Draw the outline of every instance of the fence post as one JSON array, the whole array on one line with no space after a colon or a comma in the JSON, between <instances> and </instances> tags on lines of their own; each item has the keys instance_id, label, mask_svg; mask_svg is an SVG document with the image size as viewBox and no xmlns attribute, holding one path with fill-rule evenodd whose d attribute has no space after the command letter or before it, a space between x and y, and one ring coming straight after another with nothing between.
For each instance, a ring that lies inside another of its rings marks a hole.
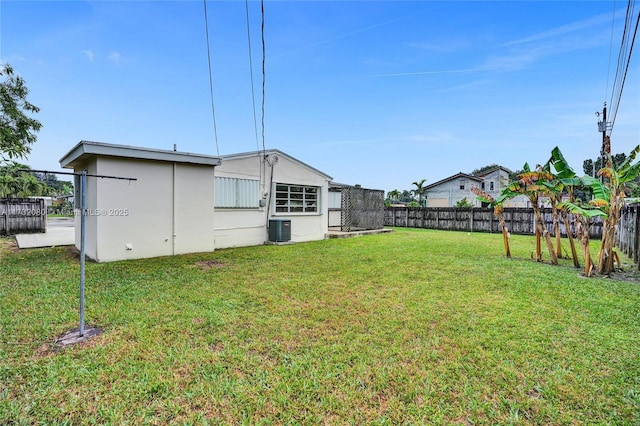
<instances>
[{"instance_id":1,"label":"fence post","mask_svg":"<svg viewBox=\"0 0 640 426\"><path fill-rule=\"evenodd\" d=\"M635 221L634 232L634 262L638 263L640 256L638 252L640 248L640 239L638 234L640 230L640 219L639 208L637 204L634 208Z\"/></svg>"}]
</instances>

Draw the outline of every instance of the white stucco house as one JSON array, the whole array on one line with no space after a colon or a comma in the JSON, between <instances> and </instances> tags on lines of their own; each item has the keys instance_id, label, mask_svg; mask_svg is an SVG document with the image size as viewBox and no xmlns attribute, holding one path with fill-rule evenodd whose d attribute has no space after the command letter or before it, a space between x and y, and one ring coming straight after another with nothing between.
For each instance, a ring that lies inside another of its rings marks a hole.
<instances>
[{"instance_id":1,"label":"white stucco house","mask_svg":"<svg viewBox=\"0 0 640 426\"><path fill-rule=\"evenodd\" d=\"M60 161L61 166L79 172L84 169L90 175L130 178L137 179L133 181L87 176L86 197L87 208L86 221L85 252L88 257L99 262L210 251L214 249L214 168L220 164L220 158L207 155L144 148L87 141L81 141L68 152ZM76 246L80 248L80 216L76 215ZM80 207L79 184L76 178L76 208Z\"/></svg>"},{"instance_id":2,"label":"white stucco house","mask_svg":"<svg viewBox=\"0 0 640 426\"><path fill-rule=\"evenodd\" d=\"M61 166L79 172L84 169L88 173L86 193L87 204L85 250L88 257L99 262L211 251L218 248L258 245L268 242L300 242L324 239L328 231L329 182L330 176L276 149L215 157L206 155L86 141L81 141L60 160ZM80 247L80 215L76 219L76 247ZM135 181L96 177L91 175L131 178ZM274 226L286 232L273 235ZM81 199L76 193L76 209Z\"/></svg>"},{"instance_id":3,"label":"white stucco house","mask_svg":"<svg viewBox=\"0 0 640 426\"><path fill-rule=\"evenodd\" d=\"M269 239L270 225L278 221L284 221L290 225L290 240L296 242L324 239L328 231L329 189L330 176L301 161L279 150L270 150L250 152L221 156L222 164L216 168L215 183L215 247L219 248L265 244Z\"/></svg>"}]
</instances>

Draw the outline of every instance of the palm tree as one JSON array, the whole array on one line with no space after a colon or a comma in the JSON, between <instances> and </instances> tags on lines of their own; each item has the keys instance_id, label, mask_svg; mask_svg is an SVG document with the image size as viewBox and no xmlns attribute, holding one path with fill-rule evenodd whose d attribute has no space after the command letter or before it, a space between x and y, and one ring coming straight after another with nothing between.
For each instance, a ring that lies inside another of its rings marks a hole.
<instances>
[{"instance_id":1,"label":"palm tree","mask_svg":"<svg viewBox=\"0 0 640 426\"><path fill-rule=\"evenodd\" d=\"M46 189L46 185L42 182L38 181L33 175L29 174L23 174L22 176L18 177L17 181L18 185L16 196L20 198L26 198L32 196L38 196L43 195Z\"/></svg>"},{"instance_id":2,"label":"palm tree","mask_svg":"<svg viewBox=\"0 0 640 426\"><path fill-rule=\"evenodd\" d=\"M394 189L394 190L388 192L388 197L390 200L397 201L402 194L401 193L398 189Z\"/></svg>"},{"instance_id":3,"label":"palm tree","mask_svg":"<svg viewBox=\"0 0 640 426\"><path fill-rule=\"evenodd\" d=\"M17 191L17 181L15 177L7 174L2 174L0 177L0 198L5 198L12 197Z\"/></svg>"},{"instance_id":4,"label":"palm tree","mask_svg":"<svg viewBox=\"0 0 640 426\"><path fill-rule=\"evenodd\" d=\"M421 207L423 207L423 202L422 202L424 190L425 190L424 185L427 180L426 179L422 179L411 184L416 186L416 189L412 191L418 196L418 202Z\"/></svg>"}]
</instances>

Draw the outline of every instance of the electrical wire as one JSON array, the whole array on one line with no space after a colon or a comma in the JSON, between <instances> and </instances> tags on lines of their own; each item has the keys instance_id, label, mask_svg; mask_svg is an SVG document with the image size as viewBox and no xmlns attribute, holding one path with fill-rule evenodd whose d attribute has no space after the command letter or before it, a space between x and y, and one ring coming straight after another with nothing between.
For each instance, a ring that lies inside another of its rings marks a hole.
<instances>
[{"instance_id":1,"label":"electrical wire","mask_svg":"<svg viewBox=\"0 0 640 426\"><path fill-rule=\"evenodd\" d=\"M253 109L253 120L257 152L260 152L260 146L258 134L257 120L255 96L255 89L253 70L252 51L251 34L250 30L249 7L248 0L245 0L246 23L248 44L249 63L252 105ZM266 181L266 174L263 156L258 155L260 180L262 183L263 175Z\"/></svg>"},{"instance_id":2,"label":"electrical wire","mask_svg":"<svg viewBox=\"0 0 640 426\"><path fill-rule=\"evenodd\" d=\"M609 84L611 65L611 61L613 41L614 26L615 22L616 6L617 1L614 0L613 5L612 20L610 38L610 42L608 62L607 76L605 88L605 99L606 101L606 96L608 92L609 88L608 84Z\"/></svg>"},{"instance_id":3,"label":"electrical wire","mask_svg":"<svg viewBox=\"0 0 640 426\"><path fill-rule=\"evenodd\" d=\"M255 97L254 82L253 70L252 55L252 50L250 28L249 9L248 0L245 0L246 22L247 34L248 42L249 64L250 72L251 94L253 110L253 119L254 123L255 135L257 150L258 151L260 150L260 146L258 134L257 120L256 107Z\"/></svg>"},{"instance_id":4,"label":"electrical wire","mask_svg":"<svg viewBox=\"0 0 640 426\"><path fill-rule=\"evenodd\" d=\"M214 98L212 78L212 71L211 60L210 47L208 25L207 7L206 0L203 0L204 7L205 29L206 36L207 56L208 60L209 80L210 94L212 115L214 136L217 156L220 156L219 149L218 138L214 102Z\"/></svg>"},{"instance_id":5,"label":"electrical wire","mask_svg":"<svg viewBox=\"0 0 640 426\"><path fill-rule=\"evenodd\" d=\"M262 95L261 118L261 126L262 140L263 154L266 155L265 134L265 82L266 78L265 67L265 58L266 54L265 41L265 23L264 4L264 0L261 0L261 30L262 52Z\"/></svg>"},{"instance_id":6,"label":"electrical wire","mask_svg":"<svg viewBox=\"0 0 640 426\"><path fill-rule=\"evenodd\" d=\"M608 127L610 130L609 134L611 134L616 119L620 104L633 49L634 44L638 29L638 25L640 21L640 11L635 19L635 29L633 29L633 36L630 35L633 24L635 4L635 0L629 0L626 13L625 22L619 54L617 67L610 104L612 118Z\"/></svg>"}]
</instances>

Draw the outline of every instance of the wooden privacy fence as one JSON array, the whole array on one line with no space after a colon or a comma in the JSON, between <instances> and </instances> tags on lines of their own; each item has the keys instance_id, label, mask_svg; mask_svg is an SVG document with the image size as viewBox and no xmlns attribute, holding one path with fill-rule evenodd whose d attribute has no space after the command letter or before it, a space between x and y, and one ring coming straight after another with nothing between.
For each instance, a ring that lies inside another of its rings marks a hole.
<instances>
[{"instance_id":1,"label":"wooden privacy fence","mask_svg":"<svg viewBox=\"0 0 640 426\"><path fill-rule=\"evenodd\" d=\"M636 263L637 263L640 269L640 217L639 213L640 207L640 203L633 203L623 207L620 217L619 225L617 231L617 239L616 243L617 247Z\"/></svg>"},{"instance_id":2,"label":"wooden privacy fence","mask_svg":"<svg viewBox=\"0 0 640 426\"><path fill-rule=\"evenodd\" d=\"M44 199L18 198L0 198L0 235L11 235L21 233L42 233L46 232L46 209Z\"/></svg>"},{"instance_id":3,"label":"wooden privacy fence","mask_svg":"<svg viewBox=\"0 0 640 426\"><path fill-rule=\"evenodd\" d=\"M384 226L408 227L471 232L501 232L500 221L493 215L493 209L487 208L443 208L385 207ZM535 220L533 210L529 208L505 208L503 213L507 227L510 233L515 234L531 235L535 234ZM590 230L591 238L599 240L602 236L603 225L601 218L594 218ZM542 209L545 226L552 233L553 220L551 208ZM570 230L575 236L575 222L573 216L569 215ZM561 220L561 235L566 236L565 227Z\"/></svg>"}]
</instances>

